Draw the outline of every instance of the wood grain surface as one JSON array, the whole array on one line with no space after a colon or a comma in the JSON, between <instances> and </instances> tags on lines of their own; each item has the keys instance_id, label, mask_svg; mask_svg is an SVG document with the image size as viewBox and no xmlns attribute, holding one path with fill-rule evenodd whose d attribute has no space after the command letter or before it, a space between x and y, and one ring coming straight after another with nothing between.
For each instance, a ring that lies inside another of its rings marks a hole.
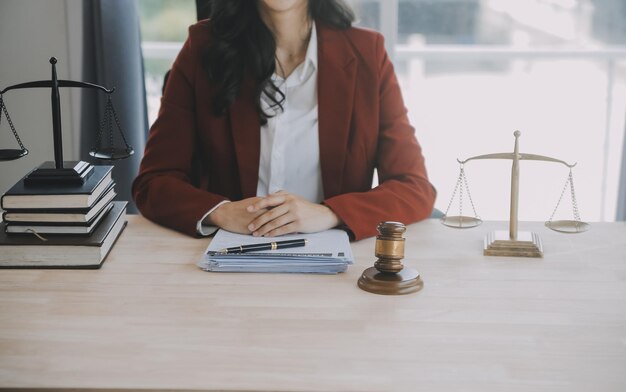
<instances>
[{"instance_id":1,"label":"wood grain surface","mask_svg":"<svg viewBox=\"0 0 626 392\"><path fill-rule=\"evenodd\" d=\"M408 226L404 265L420 270L425 286L419 293L403 296L379 296L358 289L357 279L374 261L374 237L353 244L356 262L343 274L333 276L206 273L195 267L210 239L193 239L158 226L138 216L130 216L128 226L101 270L0 270L0 388L227 390L375 391L626 391L626 223L594 224L590 232L574 235L559 234L544 228L542 223L520 223L520 230L533 230L542 237L545 255L542 259L491 257L482 255L483 239L489 230L506 230L507 222L487 222L472 230L453 230L431 220Z\"/></svg>"}]
</instances>

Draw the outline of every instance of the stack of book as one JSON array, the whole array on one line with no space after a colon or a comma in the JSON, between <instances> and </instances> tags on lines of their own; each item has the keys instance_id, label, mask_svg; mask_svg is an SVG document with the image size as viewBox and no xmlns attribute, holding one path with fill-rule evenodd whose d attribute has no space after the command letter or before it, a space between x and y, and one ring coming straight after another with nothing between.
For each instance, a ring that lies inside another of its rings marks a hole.
<instances>
[{"instance_id":1,"label":"stack of book","mask_svg":"<svg viewBox=\"0 0 626 392\"><path fill-rule=\"evenodd\" d=\"M42 186L26 185L23 178L2 196L0 204L4 211L0 228L0 267L68 267L99 268L125 225L126 202L115 202L115 184L112 177L112 166L94 166L93 174L81 185L48 185Z\"/></svg>"}]
</instances>

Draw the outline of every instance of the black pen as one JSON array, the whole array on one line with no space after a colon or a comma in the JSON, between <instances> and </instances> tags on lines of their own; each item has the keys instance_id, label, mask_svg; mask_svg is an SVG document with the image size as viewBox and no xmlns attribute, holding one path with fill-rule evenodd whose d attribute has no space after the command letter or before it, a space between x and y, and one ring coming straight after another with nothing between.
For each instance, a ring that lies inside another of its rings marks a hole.
<instances>
[{"instance_id":1,"label":"black pen","mask_svg":"<svg viewBox=\"0 0 626 392\"><path fill-rule=\"evenodd\" d=\"M307 244L307 239L295 239L293 240L289 240L272 242L266 243L254 244L242 245L219 250L217 253L227 254L228 253L244 253L257 251L272 250L282 249L287 248L302 247Z\"/></svg>"}]
</instances>

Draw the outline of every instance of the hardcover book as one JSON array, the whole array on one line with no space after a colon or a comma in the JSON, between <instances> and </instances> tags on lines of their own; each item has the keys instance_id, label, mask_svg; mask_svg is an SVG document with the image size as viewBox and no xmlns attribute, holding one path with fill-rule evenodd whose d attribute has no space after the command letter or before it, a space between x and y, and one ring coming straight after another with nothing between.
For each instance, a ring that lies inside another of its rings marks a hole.
<instances>
[{"instance_id":1,"label":"hardcover book","mask_svg":"<svg viewBox=\"0 0 626 392\"><path fill-rule=\"evenodd\" d=\"M106 215L112 208L114 204L110 203L89 223L59 223L55 222L39 223L32 222L20 223L8 223L5 227L5 231L10 234L17 234L32 235L33 233L42 234L70 234L87 235L91 234Z\"/></svg>"},{"instance_id":2,"label":"hardcover book","mask_svg":"<svg viewBox=\"0 0 626 392\"><path fill-rule=\"evenodd\" d=\"M91 208L113 181L111 174L113 166L103 165L100 166L94 166L94 172L84 184L80 185L72 185L56 186L52 185L38 186L26 186L23 180L19 180L12 188L3 195L0 201L1 207L6 210L21 209L53 209L76 208Z\"/></svg>"},{"instance_id":3,"label":"hardcover book","mask_svg":"<svg viewBox=\"0 0 626 392\"><path fill-rule=\"evenodd\" d=\"M107 189L91 208L65 209L46 209L12 210L4 212L3 216L3 220L9 223L9 225L15 224L32 223L43 223L48 224L52 223L63 224L90 224L103 209L108 206L113 199L117 195L113 188L115 183L111 183Z\"/></svg>"},{"instance_id":4,"label":"hardcover book","mask_svg":"<svg viewBox=\"0 0 626 392\"><path fill-rule=\"evenodd\" d=\"M87 268L96 269L100 267L117 239L126 225L125 215L127 202L112 202L113 207L90 236L62 235L52 235L44 237L32 235L10 235L5 233L5 222L0 224L0 268Z\"/></svg>"}]
</instances>

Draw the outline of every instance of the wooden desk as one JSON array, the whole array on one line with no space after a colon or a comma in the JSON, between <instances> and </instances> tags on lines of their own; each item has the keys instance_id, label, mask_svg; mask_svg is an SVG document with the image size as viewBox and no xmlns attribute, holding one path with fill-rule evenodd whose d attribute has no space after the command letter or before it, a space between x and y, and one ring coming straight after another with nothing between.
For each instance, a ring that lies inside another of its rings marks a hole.
<instances>
[{"instance_id":1,"label":"wooden desk","mask_svg":"<svg viewBox=\"0 0 626 392\"><path fill-rule=\"evenodd\" d=\"M486 223L474 230L452 230L433 220L409 226L405 264L420 270L426 287L417 294L398 297L377 296L357 289L356 283L361 271L373 263L374 238L353 244L356 262L345 274L334 276L231 274L214 274L201 271L194 265L209 241L189 238L157 226L140 217L130 217L128 227L100 271L0 270L0 387L17 387L157 389L436 391L626 391L626 224L595 224L590 232L568 236L546 230L541 223L521 224L521 229L534 229L542 236L546 256L542 259L489 258L482 256L483 237L489 229L506 229L506 223Z\"/></svg>"}]
</instances>

